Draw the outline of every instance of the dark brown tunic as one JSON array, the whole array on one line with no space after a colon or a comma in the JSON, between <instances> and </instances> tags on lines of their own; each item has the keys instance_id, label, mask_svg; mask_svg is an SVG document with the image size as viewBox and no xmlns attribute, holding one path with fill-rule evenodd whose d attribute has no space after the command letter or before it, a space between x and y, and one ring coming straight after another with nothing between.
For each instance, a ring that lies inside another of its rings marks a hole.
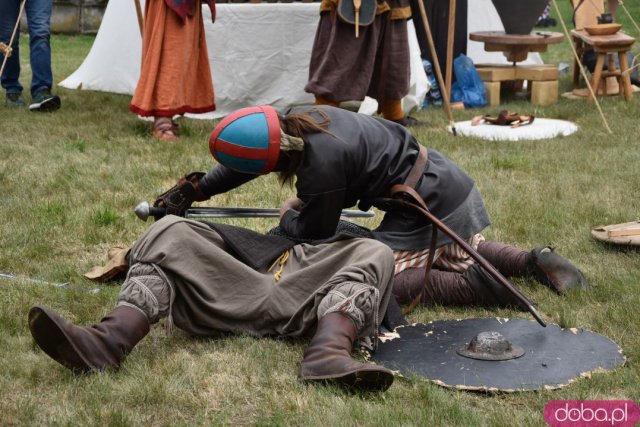
<instances>
[{"instance_id":1,"label":"dark brown tunic","mask_svg":"<svg viewBox=\"0 0 640 427\"><path fill-rule=\"evenodd\" d=\"M356 39L354 26L341 21L334 12L336 1L324 0L321 6L321 15L312 51L309 70L309 80L304 90L334 102L354 100L363 100L366 95L380 101L384 99L400 100L408 93L410 82L410 58L406 20L412 15L407 0L397 0L379 1L377 14L372 24L359 29L360 35Z\"/></svg>"}]
</instances>

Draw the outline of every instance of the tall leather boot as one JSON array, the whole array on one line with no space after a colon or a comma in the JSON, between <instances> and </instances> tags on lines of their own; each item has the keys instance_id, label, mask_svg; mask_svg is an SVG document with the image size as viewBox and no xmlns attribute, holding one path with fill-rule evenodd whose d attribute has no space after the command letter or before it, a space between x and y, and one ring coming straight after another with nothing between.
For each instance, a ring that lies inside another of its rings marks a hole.
<instances>
[{"instance_id":1,"label":"tall leather boot","mask_svg":"<svg viewBox=\"0 0 640 427\"><path fill-rule=\"evenodd\" d=\"M74 372L87 372L118 368L125 357L133 348L149 331L149 322L147 316L137 309L123 305L116 308L97 324L89 327L77 326L65 320L44 306L35 305L29 312L29 325L32 335L39 347L53 359Z\"/></svg>"},{"instance_id":2,"label":"tall leather boot","mask_svg":"<svg viewBox=\"0 0 640 427\"><path fill-rule=\"evenodd\" d=\"M425 268L409 268L394 276L393 283L393 293L400 304L409 304L423 291L420 303L428 303L444 305L463 306L469 306L474 305L475 301L474 293L473 289L460 273L451 272L435 269L431 269L429 276L429 283L425 286L424 280L425 272Z\"/></svg>"},{"instance_id":3,"label":"tall leather boot","mask_svg":"<svg viewBox=\"0 0 640 427\"><path fill-rule=\"evenodd\" d=\"M303 380L318 381L332 380L346 387L369 391L384 391L390 387L394 378L392 372L382 366L360 363L351 357L353 343L357 335L357 330L352 320L344 314L337 312L333 312L322 317L318 323L316 332L304 354L301 364L301 376Z\"/></svg>"},{"instance_id":4,"label":"tall leather boot","mask_svg":"<svg viewBox=\"0 0 640 427\"><path fill-rule=\"evenodd\" d=\"M478 244L477 251L483 257L503 275L507 277L515 277L524 276L530 274L529 269L529 263L530 253L524 250L500 242L490 241L483 241Z\"/></svg>"},{"instance_id":5,"label":"tall leather boot","mask_svg":"<svg viewBox=\"0 0 640 427\"><path fill-rule=\"evenodd\" d=\"M473 290L475 303L481 306L505 307L516 308L522 310L526 309L520 301L504 286L495 279L482 267L478 264L472 264L465 272L461 274L462 278L466 281Z\"/></svg>"},{"instance_id":6,"label":"tall leather boot","mask_svg":"<svg viewBox=\"0 0 640 427\"><path fill-rule=\"evenodd\" d=\"M400 304L408 304L415 298L424 287L421 302L434 304L458 306L472 306L476 305L483 306L516 307L520 305L519 301L503 286L499 283L481 267L477 263L473 265L463 273L451 272L434 269L431 270L428 285L424 286L424 268L414 268L405 270L394 277L393 286L393 292Z\"/></svg>"}]
</instances>

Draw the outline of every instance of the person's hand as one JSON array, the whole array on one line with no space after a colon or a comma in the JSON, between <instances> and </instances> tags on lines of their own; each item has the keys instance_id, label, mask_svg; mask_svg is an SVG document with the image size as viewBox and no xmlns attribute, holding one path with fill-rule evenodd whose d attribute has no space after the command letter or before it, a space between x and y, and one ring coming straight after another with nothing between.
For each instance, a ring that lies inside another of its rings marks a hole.
<instances>
[{"instance_id":1,"label":"person's hand","mask_svg":"<svg viewBox=\"0 0 640 427\"><path fill-rule=\"evenodd\" d=\"M186 210L190 208L193 202L206 200L207 198L201 191L199 187L199 179L206 174L202 172L191 172L180 179L175 186L157 197L153 205L155 207L159 207L166 208L166 214L171 215L184 216Z\"/></svg>"},{"instance_id":2,"label":"person's hand","mask_svg":"<svg viewBox=\"0 0 640 427\"><path fill-rule=\"evenodd\" d=\"M292 197L284 201L280 209L280 217L282 217L287 210L292 209L296 210L300 210L301 207L303 203L302 200L296 197Z\"/></svg>"}]
</instances>

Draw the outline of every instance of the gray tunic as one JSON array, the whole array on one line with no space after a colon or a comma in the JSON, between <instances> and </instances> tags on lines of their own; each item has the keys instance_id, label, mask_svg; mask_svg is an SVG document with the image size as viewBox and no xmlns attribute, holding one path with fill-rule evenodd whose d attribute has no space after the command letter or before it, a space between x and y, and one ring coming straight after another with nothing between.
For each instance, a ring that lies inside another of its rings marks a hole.
<instances>
[{"instance_id":1,"label":"gray tunic","mask_svg":"<svg viewBox=\"0 0 640 427\"><path fill-rule=\"evenodd\" d=\"M343 209L356 205L363 210L369 209L375 198L384 196L393 185L404 182L418 156L419 145L414 136L403 126L383 119L327 106L305 106L292 108L288 113L303 113L321 109L330 119L328 132L305 133L304 161L296 173L296 194L304 203L300 211L289 210L281 217L280 226L288 235L312 239L323 239L334 235ZM489 225L490 221L479 192L470 176L441 153L429 149L427 166L416 188L433 214L464 239L468 239ZM428 248L431 237L431 225L419 214L396 212L388 212L373 236L396 250L418 250ZM200 188L209 197L229 190L259 176L236 172L222 165L218 165L200 180ZM444 245L452 241L440 232L438 246Z\"/></svg>"}]
</instances>

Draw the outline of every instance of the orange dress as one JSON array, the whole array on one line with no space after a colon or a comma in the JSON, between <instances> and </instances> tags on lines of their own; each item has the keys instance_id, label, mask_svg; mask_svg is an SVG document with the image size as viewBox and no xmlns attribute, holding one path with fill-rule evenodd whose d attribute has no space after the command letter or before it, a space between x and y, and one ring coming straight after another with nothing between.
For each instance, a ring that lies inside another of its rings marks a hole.
<instances>
[{"instance_id":1,"label":"orange dress","mask_svg":"<svg viewBox=\"0 0 640 427\"><path fill-rule=\"evenodd\" d=\"M167 6L164 0L147 0L145 8L145 16L140 77L129 108L134 113L147 117L170 117L187 113L205 113L215 110L214 93L208 55L200 2L196 3L193 15L187 15L184 20Z\"/></svg>"}]
</instances>

